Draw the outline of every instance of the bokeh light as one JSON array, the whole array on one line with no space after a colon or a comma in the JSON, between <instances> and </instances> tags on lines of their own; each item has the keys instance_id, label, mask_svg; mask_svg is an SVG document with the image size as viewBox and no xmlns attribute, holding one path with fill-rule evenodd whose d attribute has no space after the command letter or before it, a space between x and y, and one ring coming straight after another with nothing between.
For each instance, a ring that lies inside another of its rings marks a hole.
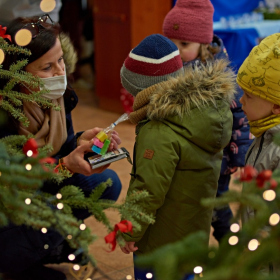
<instances>
[{"instance_id":1,"label":"bokeh light","mask_svg":"<svg viewBox=\"0 0 280 280\"><path fill-rule=\"evenodd\" d=\"M32 150L28 150L26 154L28 157L32 157L33 153L33 151Z\"/></svg>"},{"instance_id":2,"label":"bokeh light","mask_svg":"<svg viewBox=\"0 0 280 280\"><path fill-rule=\"evenodd\" d=\"M42 0L40 4L40 7L42 11L48 13L52 11L56 6L56 1L54 0Z\"/></svg>"},{"instance_id":3,"label":"bokeh light","mask_svg":"<svg viewBox=\"0 0 280 280\"><path fill-rule=\"evenodd\" d=\"M5 54L3 50L1 48L0 51L0 64L2 64L5 58Z\"/></svg>"},{"instance_id":4,"label":"bokeh light","mask_svg":"<svg viewBox=\"0 0 280 280\"><path fill-rule=\"evenodd\" d=\"M32 169L32 165L30 164L26 164L25 167L27 171L30 171Z\"/></svg>"},{"instance_id":5,"label":"bokeh light","mask_svg":"<svg viewBox=\"0 0 280 280\"><path fill-rule=\"evenodd\" d=\"M248 248L250 251L254 251L258 248L259 244L258 240L256 239L252 239L248 244Z\"/></svg>"},{"instance_id":6,"label":"bokeh light","mask_svg":"<svg viewBox=\"0 0 280 280\"><path fill-rule=\"evenodd\" d=\"M57 199L61 199L62 198L62 194L58 193L57 192L56 197Z\"/></svg>"},{"instance_id":7,"label":"bokeh light","mask_svg":"<svg viewBox=\"0 0 280 280\"><path fill-rule=\"evenodd\" d=\"M80 267L78 264L75 264L73 267L74 270L77 271L81 268Z\"/></svg>"},{"instance_id":8,"label":"bokeh light","mask_svg":"<svg viewBox=\"0 0 280 280\"><path fill-rule=\"evenodd\" d=\"M239 231L240 229L240 228L239 224L235 223L230 226L230 230L235 233Z\"/></svg>"},{"instance_id":9,"label":"bokeh light","mask_svg":"<svg viewBox=\"0 0 280 280\"><path fill-rule=\"evenodd\" d=\"M61 210L61 208L62 210L64 206L63 203L58 203L57 206L57 208Z\"/></svg>"},{"instance_id":10,"label":"bokeh light","mask_svg":"<svg viewBox=\"0 0 280 280\"><path fill-rule=\"evenodd\" d=\"M47 234L47 228L43 228L42 227L41 232L45 234L46 232Z\"/></svg>"},{"instance_id":11,"label":"bokeh light","mask_svg":"<svg viewBox=\"0 0 280 280\"><path fill-rule=\"evenodd\" d=\"M21 29L16 33L15 37L15 41L17 45L22 46L23 46L23 47L27 45L31 42L32 38L32 33L27 29Z\"/></svg>"},{"instance_id":12,"label":"bokeh light","mask_svg":"<svg viewBox=\"0 0 280 280\"><path fill-rule=\"evenodd\" d=\"M68 257L69 260L71 261L75 260L75 255L74 254L70 254Z\"/></svg>"},{"instance_id":13,"label":"bokeh light","mask_svg":"<svg viewBox=\"0 0 280 280\"><path fill-rule=\"evenodd\" d=\"M275 213L271 215L269 219L269 224L273 226L277 225L279 223L280 219L280 218L279 214Z\"/></svg>"},{"instance_id":14,"label":"bokeh light","mask_svg":"<svg viewBox=\"0 0 280 280\"><path fill-rule=\"evenodd\" d=\"M193 273L200 274L203 270L204 269L200 266L196 266L193 271L195 272Z\"/></svg>"},{"instance_id":15,"label":"bokeh light","mask_svg":"<svg viewBox=\"0 0 280 280\"><path fill-rule=\"evenodd\" d=\"M152 279L153 278L153 274L151 273L147 273L146 276L147 279Z\"/></svg>"},{"instance_id":16,"label":"bokeh light","mask_svg":"<svg viewBox=\"0 0 280 280\"><path fill-rule=\"evenodd\" d=\"M85 224L81 224L80 226L80 230L82 230L82 231L86 229L86 225Z\"/></svg>"},{"instance_id":17,"label":"bokeh light","mask_svg":"<svg viewBox=\"0 0 280 280\"><path fill-rule=\"evenodd\" d=\"M31 199L30 198L26 198L25 201L26 204L29 205L31 204Z\"/></svg>"},{"instance_id":18,"label":"bokeh light","mask_svg":"<svg viewBox=\"0 0 280 280\"><path fill-rule=\"evenodd\" d=\"M228 241L230 245L236 245L237 244L239 240L237 236L231 236Z\"/></svg>"},{"instance_id":19,"label":"bokeh light","mask_svg":"<svg viewBox=\"0 0 280 280\"><path fill-rule=\"evenodd\" d=\"M268 201L273 201L275 199L276 195L275 191L273 190L267 190L263 192L263 198Z\"/></svg>"}]
</instances>

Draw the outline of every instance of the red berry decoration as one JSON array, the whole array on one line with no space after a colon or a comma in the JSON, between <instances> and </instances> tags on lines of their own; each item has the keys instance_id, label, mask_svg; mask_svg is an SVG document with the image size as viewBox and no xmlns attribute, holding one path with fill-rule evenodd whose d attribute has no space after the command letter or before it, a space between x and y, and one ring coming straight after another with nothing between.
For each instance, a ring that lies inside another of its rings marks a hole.
<instances>
[{"instance_id":1,"label":"red berry decoration","mask_svg":"<svg viewBox=\"0 0 280 280\"><path fill-rule=\"evenodd\" d=\"M258 178L257 176L256 181L257 185L259 188L263 188L265 183L265 180L261 179L263 178Z\"/></svg>"},{"instance_id":2,"label":"red berry decoration","mask_svg":"<svg viewBox=\"0 0 280 280\"><path fill-rule=\"evenodd\" d=\"M258 174L257 178L260 178L265 181L269 181L270 180L272 175L272 171L270 170L266 170L262 171L262 172Z\"/></svg>"},{"instance_id":3,"label":"red berry decoration","mask_svg":"<svg viewBox=\"0 0 280 280\"><path fill-rule=\"evenodd\" d=\"M36 140L33 138L28 139L27 141L23 147L23 152L26 156L27 154L27 152L31 150L32 151L32 155L30 156L34 157L37 157L38 153L38 146Z\"/></svg>"},{"instance_id":4,"label":"red berry decoration","mask_svg":"<svg viewBox=\"0 0 280 280\"><path fill-rule=\"evenodd\" d=\"M252 179L256 177L258 173L256 169L253 167L249 165L247 166L245 166L241 172L240 181L242 182L247 181L245 182L250 182Z\"/></svg>"}]
</instances>

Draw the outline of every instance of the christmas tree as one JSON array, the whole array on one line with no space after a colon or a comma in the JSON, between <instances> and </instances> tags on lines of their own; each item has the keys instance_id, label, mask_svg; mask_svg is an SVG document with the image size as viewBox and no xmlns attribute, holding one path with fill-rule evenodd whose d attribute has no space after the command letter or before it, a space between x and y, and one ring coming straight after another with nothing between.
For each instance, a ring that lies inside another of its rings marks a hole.
<instances>
[{"instance_id":1,"label":"christmas tree","mask_svg":"<svg viewBox=\"0 0 280 280\"><path fill-rule=\"evenodd\" d=\"M241 171L240 178L236 179L235 184L242 184L243 190L230 190L221 197L213 199L205 199L200 202L207 207L222 207L230 203L239 203L239 209L232 221L231 232L226 235L218 247L212 246L208 248L208 237L206 233L202 232L197 232L175 243L166 245L151 253L138 258L137 266L150 269L155 273L155 279L168 280L181 280L185 274L195 274L195 279L216 280L273 280L279 279L280 250L280 190L277 186L280 182L280 171L276 170L273 174L270 170L265 170L259 173L251 166L247 166ZM245 209L249 207L253 214L252 218L241 226L241 215ZM273 140L280 146L280 136L278 136ZM151 275L147 275L147 279L152 279Z\"/></svg>"},{"instance_id":2,"label":"christmas tree","mask_svg":"<svg viewBox=\"0 0 280 280\"><path fill-rule=\"evenodd\" d=\"M136 201L146 198L148 194L144 192L131 194L123 204L117 204L111 201L99 199L106 188L112 184L110 179L100 185L89 197L85 197L82 191L77 186L65 186L55 196L41 191L44 180L53 180L58 182L71 175L67 170L56 170L56 161L46 155L53 147L47 146L38 149L37 144L32 135L27 136L17 135L6 137L0 140L0 228L10 223L29 226L45 233L51 228L60 233L75 251L69 258L69 261L74 261L76 256L82 253L83 257L78 263L82 265L89 262L94 266L96 265L94 257L88 253L88 245L94 241L96 237L82 221L76 219L72 214L72 208L79 208L88 209L96 219L104 224L107 228L109 233L104 242L112 244L112 251L117 243L124 244L121 232L132 230L137 231L140 227L135 218L149 222L153 221L152 217L144 213L140 207L134 206ZM21 69L28 63L28 59L21 59L11 66L7 71L0 65L0 77L8 81L0 92L0 127L6 124L4 111L26 126L30 123L21 108L24 101L37 103L41 107L60 111L60 108L53 105L51 101L42 97L42 94L48 91L44 86L40 79ZM5 59L5 54L23 54L27 56L31 54L27 49L14 45L10 45L5 41L10 38L5 33L5 28L0 27L0 64ZM125 220L116 225L111 225L109 220L104 211L109 208L116 209ZM17 90L18 86L27 87L31 94L24 94ZM41 87L41 91L33 90Z\"/></svg>"}]
</instances>

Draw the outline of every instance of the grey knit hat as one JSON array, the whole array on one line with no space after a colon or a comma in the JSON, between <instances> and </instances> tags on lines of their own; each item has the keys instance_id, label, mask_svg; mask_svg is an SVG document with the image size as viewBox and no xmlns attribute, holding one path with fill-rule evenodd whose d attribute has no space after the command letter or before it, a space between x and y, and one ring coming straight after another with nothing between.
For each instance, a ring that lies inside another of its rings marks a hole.
<instances>
[{"instance_id":1,"label":"grey knit hat","mask_svg":"<svg viewBox=\"0 0 280 280\"><path fill-rule=\"evenodd\" d=\"M159 34L154 34L147 37L137 46L131 50L122 67L120 72L122 85L126 90L134 96L139 92L155 84L168 80L169 77L175 77L183 72L183 65L178 48L171 40Z\"/></svg>"}]
</instances>

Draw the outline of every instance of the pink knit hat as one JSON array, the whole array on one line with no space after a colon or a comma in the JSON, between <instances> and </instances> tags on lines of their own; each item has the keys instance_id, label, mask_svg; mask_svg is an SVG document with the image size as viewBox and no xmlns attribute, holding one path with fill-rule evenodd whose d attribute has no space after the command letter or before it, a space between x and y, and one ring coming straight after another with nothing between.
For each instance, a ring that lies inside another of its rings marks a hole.
<instances>
[{"instance_id":1,"label":"pink knit hat","mask_svg":"<svg viewBox=\"0 0 280 280\"><path fill-rule=\"evenodd\" d=\"M212 42L213 36L213 16L214 10L213 6L209 0L177 0L176 4L169 12L166 16L163 23L163 34L167 37L171 39L175 39L192 42L202 43L207 44Z\"/></svg>"}]
</instances>

